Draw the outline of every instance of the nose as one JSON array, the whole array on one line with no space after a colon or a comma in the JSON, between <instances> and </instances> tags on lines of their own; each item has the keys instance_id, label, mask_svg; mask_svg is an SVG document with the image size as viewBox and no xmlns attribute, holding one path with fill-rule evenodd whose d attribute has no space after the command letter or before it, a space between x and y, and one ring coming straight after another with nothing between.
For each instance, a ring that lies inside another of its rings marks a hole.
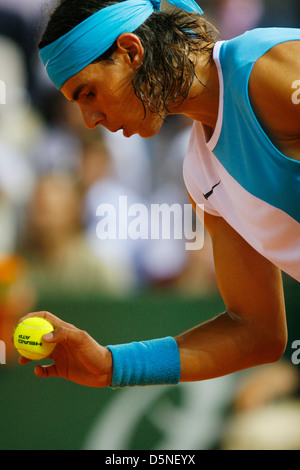
<instances>
[{"instance_id":1,"label":"nose","mask_svg":"<svg viewBox=\"0 0 300 470\"><path fill-rule=\"evenodd\" d=\"M85 124L88 129L93 129L98 125L100 125L103 121L104 123L105 118L104 114L98 111L96 111L88 109L81 109L82 114Z\"/></svg>"}]
</instances>

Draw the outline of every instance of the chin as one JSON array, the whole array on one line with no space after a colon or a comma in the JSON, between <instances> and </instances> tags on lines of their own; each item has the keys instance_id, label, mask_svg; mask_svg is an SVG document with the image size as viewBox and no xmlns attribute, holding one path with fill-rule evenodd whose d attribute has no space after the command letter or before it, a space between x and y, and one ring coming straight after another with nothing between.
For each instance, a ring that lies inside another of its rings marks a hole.
<instances>
[{"instance_id":1,"label":"chin","mask_svg":"<svg viewBox=\"0 0 300 470\"><path fill-rule=\"evenodd\" d=\"M158 131L156 132L144 131L140 131L137 133L141 136L139 137L146 138L144 139L150 138L156 135Z\"/></svg>"},{"instance_id":2,"label":"chin","mask_svg":"<svg viewBox=\"0 0 300 470\"><path fill-rule=\"evenodd\" d=\"M150 138L156 135L160 130L164 121L160 120L153 123L147 127L138 130L138 134L143 138Z\"/></svg>"}]
</instances>

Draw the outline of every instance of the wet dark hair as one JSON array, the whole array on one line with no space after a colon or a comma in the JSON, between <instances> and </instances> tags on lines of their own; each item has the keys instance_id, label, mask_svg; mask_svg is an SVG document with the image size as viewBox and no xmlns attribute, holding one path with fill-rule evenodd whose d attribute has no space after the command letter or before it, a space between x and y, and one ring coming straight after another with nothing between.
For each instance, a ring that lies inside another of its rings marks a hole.
<instances>
[{"instance_id":1,"label":"wet dark hair","mask_svg":"<svg viewBox=\"0 0 300 470\"><path fill-rule=\"evenodd\" d=\"M207 60L211 60L212 47L216 41L217 33L210 23L201 16L176 9L163 12L155 12L139 27L133 33L138 36L144 48L145 54L144 59L134 78L132 83L137 96L151 111L161 114L165 111L169 111L168 107L170 102L180 104L188 95L190 88L195 77L194 63L190 60L189 55L196 52L201 52L207 56ZM50 20L38 45L41 49L65 34L87 18L101 9L125 0L116 1L108 0L61 0L50 15ZM94 62L104 60L113 62L113 53L116 47L116 42L107 51Z\"/></svg>"}]
</instances>

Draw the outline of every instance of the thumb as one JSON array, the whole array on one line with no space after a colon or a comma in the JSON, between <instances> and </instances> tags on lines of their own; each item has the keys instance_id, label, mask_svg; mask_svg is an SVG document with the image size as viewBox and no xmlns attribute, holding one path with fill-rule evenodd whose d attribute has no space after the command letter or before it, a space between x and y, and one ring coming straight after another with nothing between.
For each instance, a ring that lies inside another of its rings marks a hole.
<instances>
[{"instance_id":1,"label":"thumb","mask_svg":"<svg viewBox=\"0 0 300 470\"><path fill-rule=\"evenodd\" d=\"M52 331L43 335L43 340L47 343L61 343L65 342L77 344L80 340L80 334L81 330L76 329L78 328L73 328L61 326L57 327Z\"/></svg>"},{"instance_id":2,"label":"thumb","mask_svg":"<svg viewBox=\"0 0 300 470\"><path fill-rule=\"evenodd\" d=\"M45 341L47 343L57 343L62 342L65 340L66 336L65 328L61 327L57 327L52 331L43 335L43 341Z\"/></svg>"},{"instance_id":3,"label":"thumb","mask_svg":"<svg viewBox=\"0 0 300 470\"><path fill-rule=\"evenodd\" d=\"M54 339L55 337L54 332L50 332L43 335L43 338L42 338L44 342L49 343L55 342Z\"/></svg>"}]
</instances>

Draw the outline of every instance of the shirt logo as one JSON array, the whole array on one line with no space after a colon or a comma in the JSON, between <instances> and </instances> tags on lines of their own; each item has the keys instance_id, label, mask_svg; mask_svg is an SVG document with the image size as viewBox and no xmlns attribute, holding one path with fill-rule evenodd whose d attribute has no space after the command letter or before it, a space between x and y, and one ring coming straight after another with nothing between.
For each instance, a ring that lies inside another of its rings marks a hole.
<instances>
[{"instance_id":1,"label":"shirt logo","mask_svg":"<svg viewBox=\"0 0 300 470\"><path fill-rule=\"evenodd\" d=\"M214 185L213 186L211 190L205 194L202 195L206 198L204 199L208 199L213 193L214 188L220 184L221 183L221 179L219 182Z\"/></svg>"}]
</instances>

